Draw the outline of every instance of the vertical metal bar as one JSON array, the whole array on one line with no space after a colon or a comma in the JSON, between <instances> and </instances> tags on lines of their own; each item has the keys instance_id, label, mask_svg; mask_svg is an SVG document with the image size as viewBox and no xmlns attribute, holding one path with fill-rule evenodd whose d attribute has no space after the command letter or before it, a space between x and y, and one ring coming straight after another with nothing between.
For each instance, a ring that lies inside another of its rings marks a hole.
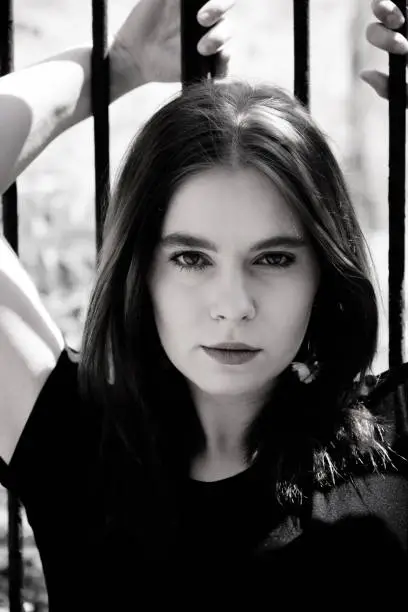
<instances>
[{"instance_id":1,"label":"vertical metal bar","mask_svg":"<svg viewBox=\"0 0 408 612\"><path fill-rule=\"evenodd\" d=\"M389 354L389 368L400 365L404 359L404 286L405 264L405 160L406 156L405 145L406 123L406 57L389 54L389 178L388 187L389 209ZM406 0L397 0L396 3L401 11L406 15ZM405 37L407 33L406 22L399 30Z\"/></svg>"},{"instance_id":2,"label":"vertical metal bar","mask_svg":"<svg viewBox=\"0 0 408 612\"><path fill-rule=\"evenodd\" d=\"M22 560L22 534L21 505L17 497L9 492L8 497L8 549L9 571L9 606L10 612L21 612L22 606L23 565ZM13 9L12 0L3 0L0 4L0 77L13 70L13 34ZM18 222L17 199L17 187L15 183L2 195L3 233L14 250L18 255Z\"/></svg>"},{"instance_id":3,"label":"vertical metal bar","mask_svg":"<svg viewBox=\"0 0 408 612\"><path fill-rule=\"evenodd\" d=\"M214 77L217 73L217 69L220 57L219 53L209 56L203 56L198 52L197 47L198 42L208 29L200 25L197 20L197 13L206 2L206 0L180 0L181 34L181 77L183 89L194 82Z\"/></svg>"},{"instance_id":4,"label":"vertical metal bar","mask_svg":"<svg viewBox=\"0 0 408 612\"><path fill-rule=\"evenodd\" d=\"M6 0L0 4L0 77L13 70L13 19L12 0ZM3 227L4 233L15 252L18 252L17 189L15 183L2 195L3 211Z\"/></svg>"},{"instance_id":5,"label":"vertical metal bar","mask_svg":"<svg viewBox=\"0 0 408 612\"><path fill-rule=\"evenodd\" d=\"M94 153L95 175L95 202L96 224L96 245L98 254L102 243L102 230L105 213L106 194L110 191L109 122L109 109L110 95L109 60L107 49L107 0L92 0L92 36L93 40L91 86L92 111L94 119Z\"/></svg>"},{"instance_id":6,"label":"vertical metal bar","mask_svg":"<svg viewBox=\"0 0 408 612\"><path fill-rule=\"evenodd\" d=\"M293 0L294 26L294 95L307 107L309 107L309 84L310 76L309 72L310 56L309 33L309 0Z\"/></svg>"},{"instance_id":7,"label":"vertical metal bar","mask_svg":"<svg viewBox=\"0 0 408 612\"><path fill-rule=\"evenodd\" d=\"M23 541L22 534L22 528L21 505L19 499L14 495L8 492L8 537L9 559L9 602L10 612L22 612L23 565L22 552Z\"/></svg>"}]
</instances>

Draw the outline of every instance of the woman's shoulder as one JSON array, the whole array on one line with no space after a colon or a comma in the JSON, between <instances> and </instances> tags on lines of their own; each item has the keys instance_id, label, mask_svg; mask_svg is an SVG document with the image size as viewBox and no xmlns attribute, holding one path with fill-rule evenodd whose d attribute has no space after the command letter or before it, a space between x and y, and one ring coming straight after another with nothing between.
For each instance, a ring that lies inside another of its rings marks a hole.
<instances>
[{"instance_id":1,"label":"woman's shoulder","mask_svg":"<svg viewBox=\"0 0 408 612\"><path fill-rule=\"evenodd\" d=\"M80 352L66 343L61 353L54 369L51 373L44 388L56 385L58 383L64 381L72 380L76 382L78 377L78 371L80 360ZM77 389L77 385L75 385L75 390Z\"/></svg>"},{"instance_id":2,"label":"woman's shoulder","mask_svg":"<svg viewBox=\"0 0 408 612\"><path fill-rule=\"evenodd\" d=\"M98 430L95 411L89 403L83 401L79 393L78 374L80 353L66 344L54 368L48 377L39 394L18 441L9 464L0 461L0 483L9 489L13 489L20 495L34 483L40 484L41 479L45 480L50 469L55 470L68 471L77 460L78 464L92 446L92 438Z\"/></svg>"},{"instance_id":3,"label":"woman's shoulder","mask_svg":"<svg viewBox=\"0 0 408 612\"><path fill-rule=\"evenodd\" d=\"M379 464L374 468L371 463L358 462L345 477L340 477L335 485L326 490L316 489L313 496L313 518L318 524L328 528L324 532L326 542L330 543L330 537L335 538L336 546L350 545L350 551L354 545L359 555L370 551L388 558L393 568L402 559L407 572L408 512L408 362L374 375L370 375L365 378L360 402L376 417L384 434L382 442L388 442L390 463ZM371 552L367 557L367 563L372 564Z\"/></svg>"},{"instance_id":4,"label":"woman's shoulder","mask_svg":"<svg viewBox=\"0 0 408 612\"><path fill-rule=\"evenodd\" d=\"M78 382L78 372L80 357L79 352L65 344L53 370L52 370L40 391L27 423L29 426L30 420L36 420L40 415L47 414L47 419L60 418L64 416L61 410L64 406L70 406L70 413L65 415L67 417L80 407L81 401Z\"/></svg>"},{"instance_id":5,"label":"woman's shoulder","mask_svg":"<svg viewBox=\"0 0 408 612\"><path fill-rule=\"evenodd\" d=\"M70 423L75 427L77 419L80 419L83 427L86 425L87 415L94 417L93 406L89 400L84 400L80 392L79 381L80 352L66 344L53 370L48 377L39 394L27 424L26 430L34 427L43 426L47 429L54 426L58 427L58 431L62 434L62 426L69 427ZM23 436L28 432L23 431Z\"/></svg>"}]
</instances>

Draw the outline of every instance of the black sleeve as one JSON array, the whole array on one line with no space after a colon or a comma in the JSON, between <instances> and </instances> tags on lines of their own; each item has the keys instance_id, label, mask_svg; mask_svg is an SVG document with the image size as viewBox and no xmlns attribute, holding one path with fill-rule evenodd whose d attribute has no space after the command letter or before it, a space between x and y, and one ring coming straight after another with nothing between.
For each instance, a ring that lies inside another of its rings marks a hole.
<instances>
[{"instance_id":1,"label":"black sleeve","mask_svg":"<svg viewBox=\"0 0 408 612\"><path fill-rule=\"evenodd\" d=\"M23 499L26 492L41 484L42 473L53 466L58 470L58 461L65 453L70 452L69 444L74 442L70 439L75 422L78 418L79 396L78 396L76 352L66 346L60 356L54 369L48 377L37 399L21 434L9 464L0 458L0 483Z\"/></svg>"}]
</instances>

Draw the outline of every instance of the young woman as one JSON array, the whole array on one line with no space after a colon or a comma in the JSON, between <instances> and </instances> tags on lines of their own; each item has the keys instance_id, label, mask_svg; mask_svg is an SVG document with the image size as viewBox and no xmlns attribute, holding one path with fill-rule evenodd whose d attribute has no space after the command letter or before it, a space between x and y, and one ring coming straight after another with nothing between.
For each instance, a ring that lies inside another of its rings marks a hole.
<instances>
[{"instance_id":1,"label":"young woman","mask_svg":"<svg viewBox=\"0 0 408 612\"><path fill-rule=\"evenodd\" d=\"M104 229L104 241L79 354L70 349L43 309L37 294L6 243L2 242L0 287L1 387L1 482L22 498L42 559L51 609L143 609L145 595L152 610L157 603L196 606L197 596L228 594L230 607L248 590L274 598L282 594L296 602L317 602L327 588L338 604L350 602L348 587L353 581L354 595L371 604L384 592L389 600L405 594L408 560L407 414L405 405L407 370L405 366L376 378L368 375L376 348L378 316L373 287L369 277L365 245L340 169L317 126L303 107L278 87L227 80L197 85L158 110L131 144L110 203ZM73 121L73 107L82 105L73 96L67 107L68 119L41 139L8 137L24 161L9 162L4 172L6 185L42 146ZM392 51L393 24L388 22L391 3L374 2L373 11L382 23L371 29L372 43ZM213 0L206 7L214 11L214 53L226 40L223 15L229 5ZM366 77L380 92L384 76L370 73ZM83 55L79 86L83 87L86 59ZM379 574L378 589L367 582ZM147 13L155 2L139 3ZM63 524L65 541L57 537Z\"/></svg>"}]
</instances>

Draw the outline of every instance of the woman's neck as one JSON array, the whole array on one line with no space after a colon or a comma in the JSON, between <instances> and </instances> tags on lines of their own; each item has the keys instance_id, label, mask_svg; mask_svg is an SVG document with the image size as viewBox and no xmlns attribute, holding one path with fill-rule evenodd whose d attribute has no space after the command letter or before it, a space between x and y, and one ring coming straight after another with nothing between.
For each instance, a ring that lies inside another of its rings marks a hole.
<instances>
[{"instance_id":1,"label":"woman's neck","mask_svg":"<svg viewBox=\"0 0 408 612\"><path fill-rule=\"evenodd\" d=\"M249 465L246 457L245 446L245 436L249 426L259 412L262 402L260 394L229 396L216 396L205 393L195 387L192 391L193 401L205 435L205 449L192 461L190 473L191 477L200 480L216 480L232 476L246 469Z\"/></svg>"}]
</instances>

